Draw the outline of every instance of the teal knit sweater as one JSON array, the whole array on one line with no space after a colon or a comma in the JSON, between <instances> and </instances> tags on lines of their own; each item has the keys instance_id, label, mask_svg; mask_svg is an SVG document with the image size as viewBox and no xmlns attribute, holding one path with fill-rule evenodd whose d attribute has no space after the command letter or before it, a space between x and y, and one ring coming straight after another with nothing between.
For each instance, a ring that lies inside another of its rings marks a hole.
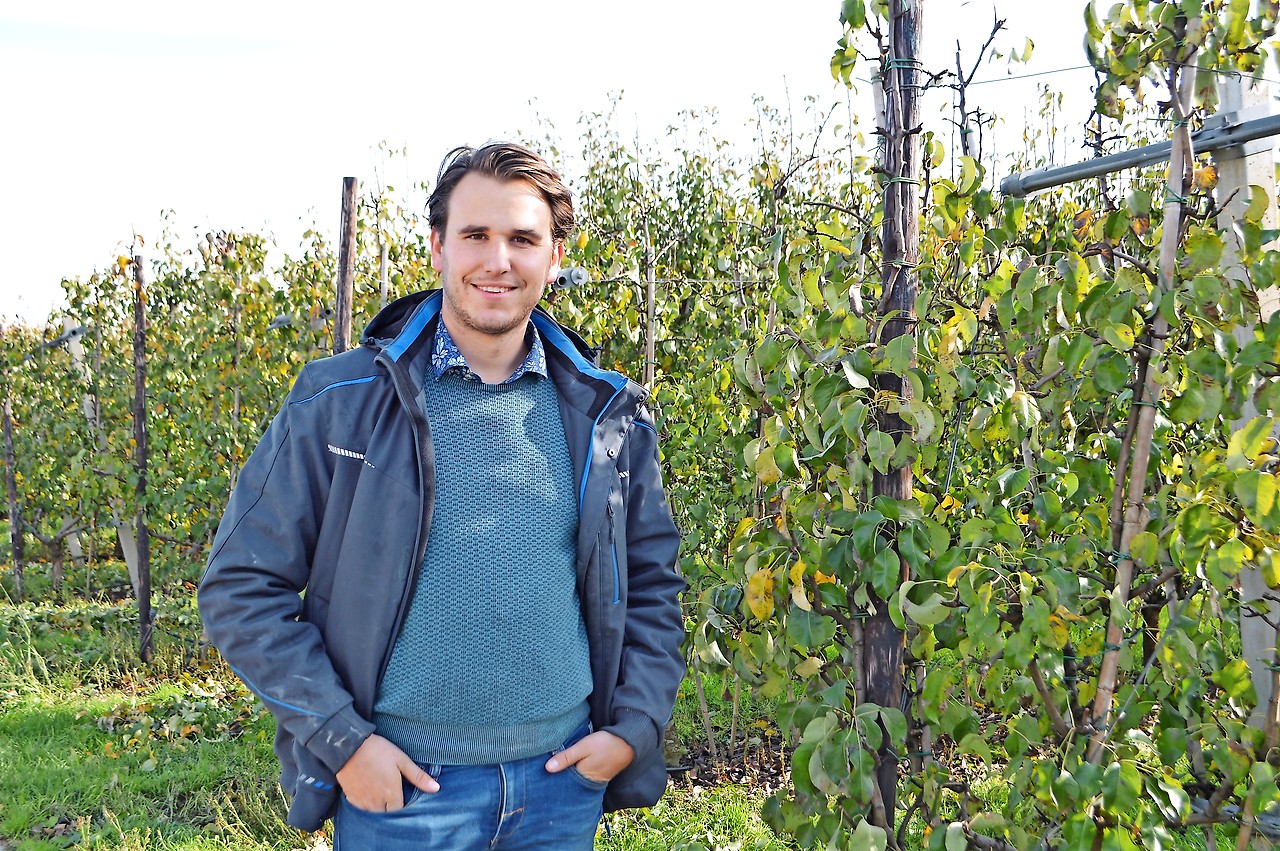
<instances>
[{"instance_id":1,"label":"teal knit sweater","mask_svg":"<svg viewBox=\"0 0 1280 851\"><path fill-rule=\"evenodd\" d=\"M532 373L506 385L485 384L451 371L425 380L425 401L435 455L436 491L429 540L411 604L380 688L374 719L378 731L420 763L485 764L521 759L554 750L585 719L592 686L588 644L576 590L577 491L553 381Z\"/></svg>"}]
</instances>

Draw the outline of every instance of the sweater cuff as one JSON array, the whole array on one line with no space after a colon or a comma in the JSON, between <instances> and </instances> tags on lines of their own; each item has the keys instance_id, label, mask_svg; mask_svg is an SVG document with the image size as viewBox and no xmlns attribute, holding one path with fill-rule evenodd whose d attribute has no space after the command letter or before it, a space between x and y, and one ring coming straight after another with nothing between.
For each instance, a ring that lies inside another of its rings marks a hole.
<instances>
[{"instance_id":1,"label":"sweater cuff","mask_svg":"<svg viewBox=\"0 0 1280 851\"><path fill-rule=\"evenodd\" d=\"M327 720L305 743L306 748L336 775L360 746L375 731L375 726L355 712L351 704L349 704Z\"/></svg>"},{"instance_id":2,"label":"sweater cuff","mask_svg":"<svg viewBox=\"0 0 1280 851\"><path fill-rule=\"evenodd\" d=\"M615 722L604 729L627 742L634 752L636 761L657 749L660 740L659 731L656 724L650 717L639 711L627 709L618 709Z\"/></svg>"}]
</instances>

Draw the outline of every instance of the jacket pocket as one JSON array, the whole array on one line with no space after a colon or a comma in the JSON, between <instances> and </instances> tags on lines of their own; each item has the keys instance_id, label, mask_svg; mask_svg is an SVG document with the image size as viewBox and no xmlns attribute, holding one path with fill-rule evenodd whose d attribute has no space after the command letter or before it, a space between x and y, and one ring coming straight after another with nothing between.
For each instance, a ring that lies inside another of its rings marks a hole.
<instances>
[{"instance_id":1,"label":"jacket pocket","mask_svg":"<svg viewBox=\"0 0 1280 851\"><path fill-rule=\"evenodd\" d=\"M607 509L609 542L610 564L612 572L613 588L612 603L617 605L620 601L620 574L616 527L616 512L614 504L615 492L612 488L608 493Z\"/></svg>"}]
</instances>

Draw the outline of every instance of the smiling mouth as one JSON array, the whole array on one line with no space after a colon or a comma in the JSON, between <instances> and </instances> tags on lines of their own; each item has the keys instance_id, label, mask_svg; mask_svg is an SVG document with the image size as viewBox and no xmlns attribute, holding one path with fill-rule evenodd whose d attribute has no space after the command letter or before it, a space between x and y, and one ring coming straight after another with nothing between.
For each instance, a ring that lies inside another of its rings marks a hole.
<instances>
[{"instance_id":1,"label":"smiling mouth","mask_svg":"<svg viewBox=\"0 0 1280 851\"><path fill-rule=\"evenodd\" d=\"M502 294L513 291L516 287L505 285L495 285L473 284L474 287L482 292L493 294Z\"/></svg>"}]
</instances>

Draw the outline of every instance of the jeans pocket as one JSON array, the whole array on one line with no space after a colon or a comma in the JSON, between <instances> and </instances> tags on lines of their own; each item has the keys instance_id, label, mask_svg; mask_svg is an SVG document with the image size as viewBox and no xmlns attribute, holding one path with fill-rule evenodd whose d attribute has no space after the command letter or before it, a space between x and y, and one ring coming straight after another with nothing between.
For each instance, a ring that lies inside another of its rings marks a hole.
<instances>
[{"instance_id":1,"label":"jeans pocket","mask_svg":"<svg viewBox=\"0 0 1280 851\"><path fill-rule=\"evenodd\" d=\"M589 718L583 721L565 740L563 744L552 752L553 755L563 752L593 732L593 728ZM601 791L607 787L609 781L599 781L588 777L579 770L576 765L571 765L563 772L575 778L582 785L595 792Z\"/></svg>"},{"instance_id":2,"label":"jeans pocket","mask_svg":"<svg viewBox=\"0 0 1280 851\"><path fill-rule=\"evenodd\" d=\"M575 729L553 753L558 753L571 747L579 741L589 735L593 732L593 725L588 717Z\"/></svg>"},{"instance_id":3,"label":"jeans pocket","mask_svg":"<svg viewBox=\"0 0 1280 851\"><path fill-rule=\"evenodd\" d=\"M600 781L590 778L585 775L575 765L568 768L567 772L582 784L592 791L602 792L608 785L609 781Z\"/></svg>"},{"instance_id":4,"label":"jeans pocket","mask_svg":"<svg viewBox=\"0 0 1280 851\"><path fill-rule=\"evenodd\" d=\"M406 778L402 777L402 798L403 802L402 807L408 807L424 792L414 785Z\"/></svg>"}]
</instances>

